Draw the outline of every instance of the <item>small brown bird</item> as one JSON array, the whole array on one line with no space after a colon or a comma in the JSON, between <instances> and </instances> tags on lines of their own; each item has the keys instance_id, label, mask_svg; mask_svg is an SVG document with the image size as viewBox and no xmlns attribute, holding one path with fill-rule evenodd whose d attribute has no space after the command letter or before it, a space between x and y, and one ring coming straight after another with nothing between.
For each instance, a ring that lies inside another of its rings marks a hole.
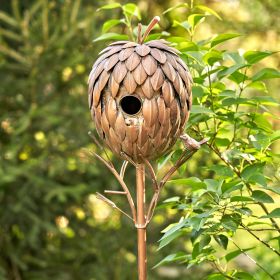
<instances>
[{"instance_id":1,"label":"small brown bird","mask_svg":"<svg viewBox=\"0 0 280 280\"><path fill-rule=\"evenodd\" d=\"M184 134L180 136L180 138L182 141L185 147L190 151L196 150L200 149L201 145L205 143L210 139L206 138L208 139L204 139L200 141L199 142L192 138L187 134Z\"/></svg>"}]
</instances>

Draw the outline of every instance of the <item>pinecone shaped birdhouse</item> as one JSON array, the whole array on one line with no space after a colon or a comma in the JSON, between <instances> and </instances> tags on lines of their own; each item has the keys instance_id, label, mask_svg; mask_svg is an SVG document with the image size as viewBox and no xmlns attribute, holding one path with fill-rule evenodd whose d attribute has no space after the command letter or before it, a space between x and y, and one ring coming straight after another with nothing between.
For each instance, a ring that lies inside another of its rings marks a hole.
<instances>
[{"instance_id":1,"label":"pinecone shaped birdhouse","mask_svg":"<svg viewBox=\"0 0 280 280\"><path fill-rule=\"evenodd\" d=\"M192 102L191 87L192 79L186 65L179 56L179 52L171 46L164 40L155 40L144 43L145 34L138 42L122 41L112 43L100 53L100 56L94 64L89 77L89 106L98 134L114 153L122 157L125 153L136 162L141 162L145 159L155 159L168 151L174 144L180 135L189 116ZM153 21L147 29L151 28Z\"/></svg>"}]
</instances>

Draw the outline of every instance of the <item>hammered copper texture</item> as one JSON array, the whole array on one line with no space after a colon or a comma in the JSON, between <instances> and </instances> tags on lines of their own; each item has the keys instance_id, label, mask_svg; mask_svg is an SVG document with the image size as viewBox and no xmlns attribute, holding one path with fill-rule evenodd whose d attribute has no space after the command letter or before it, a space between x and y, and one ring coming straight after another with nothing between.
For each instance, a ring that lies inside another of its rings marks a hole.
<instances>
[{"instance_id":1,"label":"hammered copper texture","mask_svg":"<svg viewBox=\"0 0 280 280\"><path fill-rule=\"evenodd\" d=\"M137 162L141 162L145 159L155 159L169 150L174 144L181 133L188 118L192 102L191 89L192 79L187 67L182 59L178 56L179 52L170 46L168 42L163 40L155 40L142 44L126 41L121 41L113 43L103 50L95 63L89 76L89 105L96 128L99 135L113 152L121 157L125 154ZM141 102L141 110L135 115L129 115L122 110L120 103L121 98L128 95L136 96Z\"/></svg>"}]
</instances>

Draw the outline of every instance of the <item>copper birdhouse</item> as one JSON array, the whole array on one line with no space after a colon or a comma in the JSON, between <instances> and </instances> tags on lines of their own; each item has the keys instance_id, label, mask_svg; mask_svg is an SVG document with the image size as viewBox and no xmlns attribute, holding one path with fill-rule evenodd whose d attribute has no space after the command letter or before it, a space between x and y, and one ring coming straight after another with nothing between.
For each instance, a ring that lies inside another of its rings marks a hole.
<instances>
[{"instance_id":1,"label":"copper birdhouse","mask_svg":"<svg viewBox=\"0 0 280 280\"><path fill-rule=\"evenodd\" d=\"M172 47L164 40L154 40L145 43L141 42L119 41L111 44L101 52L100 56L94 64L89 77L89 105L96 128L99 135L114 153L120 156L125 155L130 157L136 162L141 162L145 159L154 159L167 152L174 144L176 140L180 135L188 118L192 103L191 86L192 80L186 64L180 59L178 51Z\"/></svg>"}]
</instances>

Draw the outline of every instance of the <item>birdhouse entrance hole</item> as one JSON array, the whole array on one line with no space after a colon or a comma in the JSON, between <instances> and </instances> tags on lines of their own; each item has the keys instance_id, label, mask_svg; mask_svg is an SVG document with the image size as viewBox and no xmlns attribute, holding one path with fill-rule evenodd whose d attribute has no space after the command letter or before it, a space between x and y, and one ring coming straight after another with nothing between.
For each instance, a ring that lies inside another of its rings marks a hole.
<instances>
[{"instance_id":1,"label":"birdhouse entrance hole","mask_svg":"<svg viewBox=\"0 0 280 280\"><path fill-rule=\"evenodd\" d=\"M120 104L121 107L124 112L129 115L136 115L141 109L142 105L141 101L138 97L130 95L131 96L126 96L121 99Z\"/></svg>"}]
</instances>

